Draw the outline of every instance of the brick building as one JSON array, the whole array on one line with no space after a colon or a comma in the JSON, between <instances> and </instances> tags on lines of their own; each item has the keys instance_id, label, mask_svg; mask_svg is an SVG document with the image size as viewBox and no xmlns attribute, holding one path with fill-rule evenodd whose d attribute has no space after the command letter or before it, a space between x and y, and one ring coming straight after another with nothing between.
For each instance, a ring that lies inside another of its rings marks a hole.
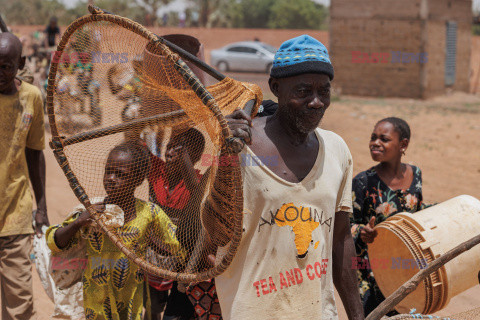
<instances>
[{"instance_id":1,"label":"brick building","mask_svg":"<svg viewBox=\"0 0 480 320\"><path fill-rule=\"evenodd\" d=\"M469 92L471 41L472 0L331 0L330 48L331 56L335 71L335 85L345 94L372 96L421 98L444 94L448 88L465 92Z\"/></svg>"}]
</instances>

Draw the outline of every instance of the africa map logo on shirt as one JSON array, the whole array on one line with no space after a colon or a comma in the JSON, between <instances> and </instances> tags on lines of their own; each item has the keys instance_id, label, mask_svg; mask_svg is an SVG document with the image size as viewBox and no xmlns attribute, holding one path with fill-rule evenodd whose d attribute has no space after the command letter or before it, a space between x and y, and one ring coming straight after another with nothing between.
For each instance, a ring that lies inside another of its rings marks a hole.
<instances>
[{"instance_id":1,"label":"africa map logo on shirt","mask_svg":"<svg viewBox=\"0 0 480 320\"><path fill-rule=\"evenodd\" d=\"M297 255L301 258L305 256L309 246L312 241L312 232L320 225L326 224L329 228L330 232L332 219L331 217L325 220L322 219L325 212L321 211L320 215L316 209L309 208L300 206L296 206L292 203L282 204L282 207L275 212L277 213L270 212L271 216L271 222L261 217L261 221L259 225L259 231L262 226L266 224L272 225L275 224L280 227L290 226L295 235L295 239L294 240L297 251ZM317 241L314 246L315 250L318 246L319 242Z\"/></svg>"}]
</instances>

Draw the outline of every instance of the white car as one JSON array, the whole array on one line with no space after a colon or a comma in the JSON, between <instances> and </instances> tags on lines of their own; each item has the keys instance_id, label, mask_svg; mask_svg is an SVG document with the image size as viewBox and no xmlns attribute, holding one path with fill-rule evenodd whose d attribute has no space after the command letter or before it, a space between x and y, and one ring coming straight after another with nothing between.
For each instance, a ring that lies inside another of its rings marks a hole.
<instances>
[{"instance_id":1,"label":"white car","mask_svg":"<svg viewBox=\"0 0 480 320\"><path fill-rule=\"evenodd\" d=\"M211 51L211 65L215 66L220 72L231 71L249 71L270 73L275 53L277 49L270 45L257 41L246 41L230 44L219 49Z\"/></svg>"}]
</instances>

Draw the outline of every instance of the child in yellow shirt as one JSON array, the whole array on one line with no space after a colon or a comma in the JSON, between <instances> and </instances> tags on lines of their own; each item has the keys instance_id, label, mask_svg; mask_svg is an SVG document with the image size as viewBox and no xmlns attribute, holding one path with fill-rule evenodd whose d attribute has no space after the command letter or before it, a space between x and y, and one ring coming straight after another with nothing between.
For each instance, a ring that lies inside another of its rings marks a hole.
<instances>
[{"instance_id":1,"label":"child in yellow shirt","mask_svg":"<svg viewBox=\"0 0 480 320\"><path fill-rule=\"evenodd\" d=\"M144 256L147 245L151 244L148 239L153 239L150 232L156 232L155 237L161 239L161 250L175 258L179 262L183 261L185 254L175 235L176 227L159 207L151 203L135 198L134 193L136 188L142 183L146 176L149 168L149 156L138 143L126 142L115 147L110 151L105 168L103 183L107 195L102 202L94 204L96 211L105 211L105 204L113 204L119 206L124 212L124 225L117 230L117 235L122 239L124 244L140 256ZM88 261L83 276L84 305L86 319L141 319L143 303L143 294L144 278L142 270L125 256L99 228L87 231L86 248ZM52 226L46 231L47 242L53 254L66 250L79 243L81 239L83 227L92 228L90 215L87 210L81 210L59 225Z\"/></svg>"}]
</instances>

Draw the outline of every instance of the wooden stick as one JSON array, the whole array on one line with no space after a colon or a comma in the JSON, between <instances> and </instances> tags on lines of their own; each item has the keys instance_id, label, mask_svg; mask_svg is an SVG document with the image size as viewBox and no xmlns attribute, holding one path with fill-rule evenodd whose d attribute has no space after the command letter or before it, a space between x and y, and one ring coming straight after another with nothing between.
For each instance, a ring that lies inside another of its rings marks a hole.
<instances>
[{"instance_id":1,"label":"wooden stick","mask_svg":"<svg viewBox=\"0 0 480 320\"><path fill-rule=\"evenodd\" d=\"M255 106L256 100L252 99L252 100L247 101L243 109L247 115L251 116L252 110L253 112L253 107Z\"/></svg>"},{"instance_id":2,"label":"wooden stick","mask_svg":"<svg viewBox=\"0 0 480 320\"><path fill-rule=\"evenodd\" d=\"M62 143L63 147L70 145L81 142L105 136L130 130L163 121L171 121L186 115L183 110L180 110L171 112L138 119L115 125L90 131L77 134L63 140Z\"/></svg>"},{"instance_id":3,"label":"wooden stick","mask_svg":"<svg viewBox=\"0 0 480 320\"><path fill-rule=\"evenodd\" d=\"M70 145L90 140L97 138L130 130L164 121L173 121L187 114L182 110L181 110L171 112L133 120L124 123L77 134L67 138L62 141L63 147ZM255 104L255 100L249 100L244 107L245 112L250 115ZM238 138L234 143L239 144L243 144Z\"/></svg>"},{"instance_id":4,"label":"wooden stick","mask_svg":"<svg viewBox=\"0 0 480 320\"><path fill-rule=\"evenodd\" d=\"M378 320L391 310L409 294L415 290L421 281L422 281L430 274L436 271L448 262L462 253L469 250L480 243L480 234L464 242L442 255L437 259L436 259L426 268L420 271L408 281L405 283L386 299L370 313L366 320Z\"/></svg>"},{"instance_id":5,"label":"wooden stick","mask_svg":"<svg viewBox=\"0 0 480 320\"><path fill-rule=\"evenodd\" d=\"M195 56L176 45L165 39L157 35L156 35L161 42L163 43L175 52L179 54L182 58L187 60L193 63L202 70L216 79L220 81L225 80L226 76L222 74Z\"/></svg>"}]
</instances>

